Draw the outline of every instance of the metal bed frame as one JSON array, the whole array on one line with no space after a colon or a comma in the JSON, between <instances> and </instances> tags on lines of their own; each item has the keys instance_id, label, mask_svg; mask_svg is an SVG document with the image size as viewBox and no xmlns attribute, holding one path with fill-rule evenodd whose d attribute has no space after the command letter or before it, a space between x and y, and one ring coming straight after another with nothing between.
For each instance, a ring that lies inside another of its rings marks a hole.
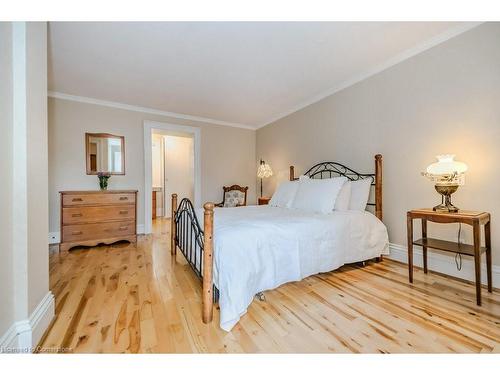
<instances>
[{"instance_id":1,"label":"metal bed frame","mask_svg":"<svg viewBox=\"0 0 500 375\"><path fill-rule=\"evenodd\" d=\"M198 220L192 203L188 198L183 198L177 207L177 194L172 194L171 245L171 255L175 258L178 247L197 277L201 279L203 287L202 294L202 319L205 324L213 320L213 304L218 302L219 292L213 283L213 241L214 203L210 202L204 204L204 216L203 229ZM374 200L366 205L373 207L375 216L382 220L382 155L378 154L375 157L375 173L371 174L359 173L337 162L322 162L315 165L303 174L311 178L320 179L344 176L353 181L364 179L371 179L374 190ZM294 166L290 166L290 181L297 180L294 173ZM382 255L375 260L382 261Z\"/></svg>"}]
</instances>

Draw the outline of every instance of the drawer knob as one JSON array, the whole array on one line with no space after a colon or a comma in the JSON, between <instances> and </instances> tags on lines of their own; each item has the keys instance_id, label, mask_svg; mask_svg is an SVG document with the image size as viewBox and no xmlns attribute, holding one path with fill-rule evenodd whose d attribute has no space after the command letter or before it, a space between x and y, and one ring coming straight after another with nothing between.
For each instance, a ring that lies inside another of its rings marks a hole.
<instances>
[{"instance_id":1,"label":"drawer knob","mask_svg":"<svg viewBox=\"0 0 500 375\"><path fill-rule=\"evenodd\" d=\"M124 200L128 200L128 197L120 197L119 200L124 201Z\"/></svg>"},{"instance_id":2,"label":"drawer knob","mask_svg":"<svg viewBox=\"0 0 500 375\"><path fill-rule=\"evenodd\" d=\"M72 235L81 235L82 233L82 231L74 231L73 230Z\"/></svg>"},{"instance_id":3,"label":"drawer knob","mask_svg":"<svg viewBox=\"0 0 500 375\"><path fill-rule=\"evenodd\" d=\"M71 215L73 216L71 217L82 217L82 214L80 213L76 213Z\"/></svg>"},{"instance_id":4,"label":"drawer knob","mask_svg":"<svg viewBox=\"0 0 500 375\"><path fill-rule=\"evenodd\" d=\"M82 200L82 198L73 198L72 201L75 202L81 202Z\"/></svg>"},{"instance_id":5,"label":"drawer knob","mask_svg":"<svg viewBox=\"0 0 500 375\"><path fill-rule=\"evenodd\" d=\"M118 212L121 214L128 214L128 211L126 210L122 210Z\"/></svg>"}]
</instances>

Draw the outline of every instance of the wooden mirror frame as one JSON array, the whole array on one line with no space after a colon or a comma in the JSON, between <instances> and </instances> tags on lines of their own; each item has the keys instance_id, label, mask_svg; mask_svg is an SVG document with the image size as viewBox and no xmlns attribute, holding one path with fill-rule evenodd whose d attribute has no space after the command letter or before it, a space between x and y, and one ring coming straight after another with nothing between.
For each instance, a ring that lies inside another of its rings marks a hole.
<instances>
[{"instance_id":1,"label":"wooden mirror frame","mask_svg":"<svg viewBox=\"0 0 500 375\"><path fill-rule=\"evenodd\" d=\"M115 138L120 139L121 143L122 157L121 164L121 172L108 172L112 175L125 175L125 143L124 136L120 136L107 133L85 133L85 139L86 161L86 175L96 175L100 172L91 170L90 151L89 147L90 143L90 137L111 138Z\"/></svg>"}]
</instances>

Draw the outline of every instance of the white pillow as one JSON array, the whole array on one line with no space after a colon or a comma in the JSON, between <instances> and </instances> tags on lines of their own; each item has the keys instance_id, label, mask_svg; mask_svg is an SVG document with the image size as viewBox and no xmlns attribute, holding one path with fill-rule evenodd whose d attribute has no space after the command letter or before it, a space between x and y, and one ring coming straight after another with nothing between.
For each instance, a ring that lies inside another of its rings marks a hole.
<instances>
[{"instance_id":1,"label":"white pillow","mask_svg":"<svg viewBox=\"0 0 500 375\"><path fill-rule=\"evenodd\" d=\"M270 200L269 205L272 206L286 208L290 208L298 189L299 185L299 181L285 181L280 184Z\"/></svg>"},{"instance_id":2,"label":"white pillow","mask_svg":"<svg viewBox=\"0 0 500 375\"><path fill-rule=\"evenodd\" d=\"M351 193L349 206L349 210L366 211L366 206L368 202L371 185L372 181L369 177L368 179L363 179L356 181L351 181Z\"/></svg>"},{"instance_id":3,"label":"white pillow","mask_svg":"<svg viewBox=\"0 0 500 375\"><path fill-rule=\"evenodd\" d=\"M331 213L335 206L336 199L342 187L348 179L345 177L335 177L337 178L321 179L304 179L300 181L298 189L292 204L292 208L317 213Z\"/></svg>"},{"instance_id":4,"label":"white pillow","mask_svg":"<svg viewBox=\"0 0 500 375\"><path fill-rule=\"evenodd\" d=\"M335 205L334 210L339 211L345 211L349 210L350 201L351 197L351 181L347 180L342 187L339 193L335 202Z\"/></svg>"}]
</instances>

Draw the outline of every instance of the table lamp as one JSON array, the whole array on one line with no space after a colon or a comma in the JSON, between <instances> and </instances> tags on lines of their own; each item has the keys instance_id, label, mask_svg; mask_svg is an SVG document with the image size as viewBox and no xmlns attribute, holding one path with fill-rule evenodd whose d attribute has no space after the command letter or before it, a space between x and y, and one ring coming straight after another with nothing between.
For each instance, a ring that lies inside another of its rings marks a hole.
<instances>
[{"instance_id":1,"label":"table lamp","mask_svg":"<svg viewBox=\"0 0 500 375\"><path fill-rule=\"evenodd\" d=\"M426 172L421 173L435 183L435 189L442 197L442 203L432 208L434 211L441 212L459 212L458 208L451 203L451 195L456 192L459 186L465 184L465 173L467 170L467 164L460 162L454 160L455 155L451 154L437 155L436 157L438 161L428 166Z\"/></svg>"},{"instance_id":2,"label":"table lamp","mask_svg":"<svg viewBox=\"0 0 500 375\"><path fill-rule=\"evenodd\" d=\"M272 176L273 174L271 167L261 159L259 167L257 172L257 176L261 179L260 188L260 195L262 198L263 194L263 178L267 178Z\"/></svg>"}]
</instances>

